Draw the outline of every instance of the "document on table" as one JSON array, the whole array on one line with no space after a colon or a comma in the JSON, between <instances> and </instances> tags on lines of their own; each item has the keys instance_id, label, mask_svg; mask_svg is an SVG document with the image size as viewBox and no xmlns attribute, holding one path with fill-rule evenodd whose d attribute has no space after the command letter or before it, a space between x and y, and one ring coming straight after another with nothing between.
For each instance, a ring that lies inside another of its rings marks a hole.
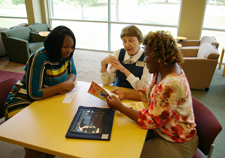
<instances>
[{"instance_id":1,"label":"document on table","mask_svg":"<svg viewBox=\"0 0 225 158\"><path fill-rule=\"evenodd\" d=\"M81 86L76 85L71 91L66 93L65 95L66 95L62 103L70 103L78 90L80 87Z\"/></svg>"},{"instance_id":2,"label":"document on table","mask_svg":"<svg viewBox=\"0 0 225 158\"><path fill-rule=\"evenodd\" d=\"M135 110L141 111L140 110L144 108L145 108L143 102L131 102L127 103L123 103L124 106L131 108ZM119 115L124 115L119 111L116 113Z\"/></svg>"}]
</instances>

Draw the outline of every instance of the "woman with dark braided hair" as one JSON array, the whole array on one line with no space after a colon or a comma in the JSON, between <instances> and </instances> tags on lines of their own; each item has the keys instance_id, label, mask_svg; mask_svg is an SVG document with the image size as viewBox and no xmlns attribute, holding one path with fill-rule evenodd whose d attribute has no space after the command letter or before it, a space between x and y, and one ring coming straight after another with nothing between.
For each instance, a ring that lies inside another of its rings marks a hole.
<instances>
[{"instance_id":1,"label":"woman with dark braided hair","mask_svg":"<svg viewBox=\"0 0 225 158\"><path fill-rule=\"evenodd\" d=\"M182 158L190 158L194 156L198 146L198 139L194 115L193 111L191 93L188 81L183 70L179 64L183 62L182 56L172 35L165 31L158 31L154 32L150 32L144 37L143 44L145 47L145 63L150 73L153 74L153 79L149 88L136 91L124 91L117 89L112 90L115 94L119 95L119 99L114 96L108 96L107 101L109 107L119 111L138 123L144 129L148 129L148 134L142 151L141 158L173 158L177 157ZM119 101L122 99L130 99L146 101L148 102L148 108L137 111L126 107Z\"/></svg>"}]
</instances>

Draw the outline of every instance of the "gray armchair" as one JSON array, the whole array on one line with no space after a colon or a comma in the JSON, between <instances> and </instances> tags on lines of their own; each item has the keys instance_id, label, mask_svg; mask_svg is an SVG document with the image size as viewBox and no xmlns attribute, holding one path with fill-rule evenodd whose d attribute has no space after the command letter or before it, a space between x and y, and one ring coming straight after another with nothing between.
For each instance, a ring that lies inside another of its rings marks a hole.
<instances>
[{"instance_id":1,"label":"gray armchair","mask_svg":"<svg viewBox=\"0 0 225 158\"><path fill-rule=\"evenodd\" d=\"M36 23L32 24L28 26L31 30L32 32L36 32L37 33L41 31L49 31L49 28L47 24L43 23Z\"/></svg>"},{"instance_id":2,"label":"gray armchair","mask_svg":"<svg viewBox=\"0 0 225 158\"><path fill-rule=\"evenodd\" d=\"M2 32L1 31L2 40L8 56L9 60L11 61L25 64L31 53L32 53L44 45L43 40L44 39L39 36L39 37L34 34L31 33L31 29L28 27L19 27L21 28L17 28L6 30Z\"/></svg>"},{"instance_id":3,"label":"gray armchair","mask_svg":"<svg viewBox=\"0 0 225 158\"><path fill-rule=\"evenodd\" d=\"M32 38L38 39L40 41L44 41L45 38L39 35L39 32L44 31L50 31L48 25L44 23L35 23L33 24L28 26L28 28L32 29L31 30Z\"/></svg>"}]
</instances>

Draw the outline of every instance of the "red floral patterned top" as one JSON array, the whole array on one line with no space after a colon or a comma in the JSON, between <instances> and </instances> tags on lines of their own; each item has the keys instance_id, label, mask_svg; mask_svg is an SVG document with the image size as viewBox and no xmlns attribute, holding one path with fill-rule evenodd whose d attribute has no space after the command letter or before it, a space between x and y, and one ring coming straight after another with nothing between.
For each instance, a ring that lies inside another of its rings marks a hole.
<instances>
[{"instance_id":1,"label":"red floral patterned top","mask_svg":"<svg viewBox=\"0 0 225 158\"><path fill-rule=\"evenodd\" d=\"M139 90L139 93L143 101L148 101L149 108L143 109L139 111L138 121L142 129L154 129L155 133L159 135L165 139L169 141L175 142L179 142L179 143L187 141L194 137L197 133L195 126L196 126L193 111L191 93L188 81L182 69L181 68L182 72L179 74L170 74L165 77L160 83L156 84L157 74L154 74L152 82L149 88L144 90Z\"/></svg>"}]
</instances>

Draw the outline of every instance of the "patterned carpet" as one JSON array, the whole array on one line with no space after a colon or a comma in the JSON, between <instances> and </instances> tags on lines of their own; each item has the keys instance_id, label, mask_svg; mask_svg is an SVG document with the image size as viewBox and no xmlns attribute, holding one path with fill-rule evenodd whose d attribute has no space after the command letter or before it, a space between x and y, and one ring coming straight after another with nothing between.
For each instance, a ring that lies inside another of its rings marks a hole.
<instances>
[{"instance_id":1,"label":"patterned carpet","mask_svg":"<svg viewBox=\"0 0 225 158\"><path fill-rule=\"evenodd\" d=\"M0 82L5 80L9 78L17 78L15 79L20 80L23 74L21 73L12 72L0 70Z\"/></svg>"}]
</instances>

